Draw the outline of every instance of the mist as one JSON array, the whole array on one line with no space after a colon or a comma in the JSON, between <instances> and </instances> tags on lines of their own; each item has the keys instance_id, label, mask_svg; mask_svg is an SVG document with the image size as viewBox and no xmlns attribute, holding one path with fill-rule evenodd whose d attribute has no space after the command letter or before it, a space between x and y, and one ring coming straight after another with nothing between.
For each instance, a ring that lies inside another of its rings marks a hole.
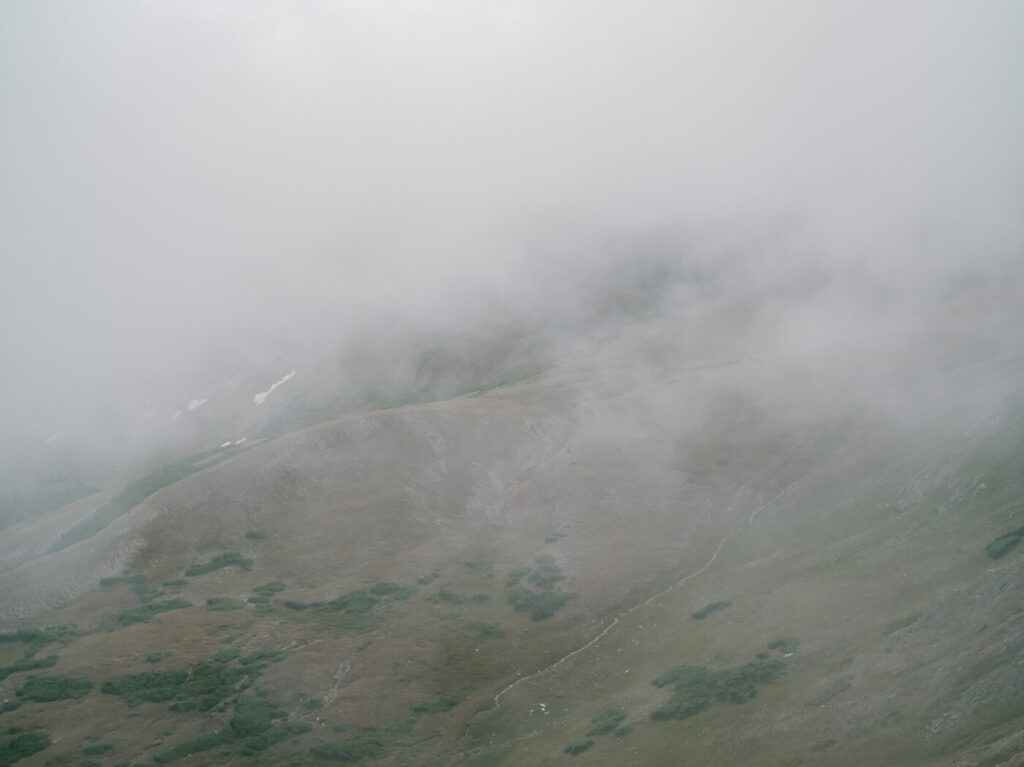
<instances>
[{"instance_id":1,"label":"mist","mask_svg":"<svg viewBox=\"0 0 1024 767\"><path fill-rule=\"evenodd\" d=\"M1023 8L1017 3L642 3L463 2L203 2L5 3L0 10L0 340L4 363L0 416L5 455L65 434L81 442L128 440L149 411L165 423L234 374L257 394L311 357L340 359L374 347L381 369L401 365L387 334L473 333L497 315L571 333L595 326L594 306L628 274L668 275L658 308L684 316L702 303L760 306L764 351L809 355L841 338L889 339L876 364L887 371L915 330L928 329L939 298L965 280L1012 284L1024 241ZM1014 324L1001 316L991 322L993 339Z\"/></svg>"}]
</instances>

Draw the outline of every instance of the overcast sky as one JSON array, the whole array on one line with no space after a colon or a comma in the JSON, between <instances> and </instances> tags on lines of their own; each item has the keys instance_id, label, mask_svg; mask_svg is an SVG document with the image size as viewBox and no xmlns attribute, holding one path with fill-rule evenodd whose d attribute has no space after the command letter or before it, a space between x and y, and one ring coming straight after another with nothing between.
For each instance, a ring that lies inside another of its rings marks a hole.
<instances>
[{"instance_id":1,"label":"overcast sky","mask_svg":"<svg viewBox=\"0 0 1024 767\"><path fill-rule=\"evenodd\" d=\"M57 418L193 365L197 355L222 345L253 343L267 333L334 333L370 314L448 312L491 289L509 297L527 291L546 258L547 239L599 244L605 237L659 230L740 231L784 220L797 233L791 248L822 264L857 261L901 279L922 271L1020 260L1024 186L1024 4L1017 2L678 2L582 0L285 2L196 0L61 2L2 0L0 10L0 425L23 422L18 414L46 407Z\"/></svg>"}]
</instances>

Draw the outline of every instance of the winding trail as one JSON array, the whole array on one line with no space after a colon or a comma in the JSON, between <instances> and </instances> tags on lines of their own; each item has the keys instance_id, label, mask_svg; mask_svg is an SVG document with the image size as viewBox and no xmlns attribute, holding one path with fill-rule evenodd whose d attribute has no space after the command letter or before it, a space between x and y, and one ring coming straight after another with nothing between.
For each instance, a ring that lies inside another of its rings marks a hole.
<instances>
[{"instance_id":1,"label":"winding trail","mask_svg":"<svg viewBox=\"0 0 1024 767\"><path fill-rule=\"evenodd\" d=\"M648 605L665 594L678 588L690 580L699 576L712 566L730 538L745 528L750 526L760 513L798 485L802 480L796 480L785 487L772 498L756 507L745 520L723 536L706 562L698 569L650 596L645 600L619 614L597 634L584 644L563 656L556 661L525 676L520 677L499 691L493 698L495 709L500 707L502 697L517 686L557 668L565 662L589 649L607 635L620 621L636 611Z\"/></svg>"},{"instance_id":2,"label":"winding trail","mask_svg":"<svg viewBox=\"0 0 1024 767\"><path fill-rule=\"evenodd\" d=\"M343 660L339 665L334 675L332 686L324 696L320 705L314 710L303 713L295 718L301 720L305 719L315 714L332 703L337 696L339 692L341 684L346 675L351 671L354 653Z\"/></svg>"}]
</instances>

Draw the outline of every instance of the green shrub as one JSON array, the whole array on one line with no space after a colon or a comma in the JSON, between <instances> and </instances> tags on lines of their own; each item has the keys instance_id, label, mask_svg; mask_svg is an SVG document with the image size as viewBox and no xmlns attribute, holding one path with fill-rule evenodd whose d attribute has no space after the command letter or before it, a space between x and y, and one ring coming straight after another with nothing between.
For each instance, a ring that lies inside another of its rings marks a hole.
<instances>
[{"instance_id":1,"label":"green shrub","mask_svg":"<svg viewBox=\"0 0 1024 767\"><path fill-rule=\"evenodd\" d=\"M17 761L32 755L46 748L51 744L51 739L43 732L26 732L9 739L0 742L0 767L8 767Z\"/></svg>"},{"instance_id":2,"label":"green shrub","mask_svg":"<svg viewBox=\"0 0 1024 767\"><path fill-rule=\"evenodd\" d=\"M241 658L239 662L244 666L248 666L265 661L275 662L280 660L284 657L284 653L280 650L274 649L263 649L252 652Z\"/></svg>"},{"instance_id":3,"label":"green shrub","mask_svg":"<svg viewBox=\"0 0 1024 767\"><path fill-rule=\"evenodd\" d=\"M595 741L588 739L578 739L569 742L564 748L563 752L574 756L584 752L591 748L594 745Z\"/></svg>"},{"instance_id":4,"label":"green shrub","mask_svg":"<svg viewBox=\"0 0 1024 767\"><path fill-rule=\"evenodd\" d=\"M468 628L477 632L485 638L503 638L505 633L498 624L488 623L477 621L468 624Z\"/></svg>"},{"instance_id":5,"label":"green shrub","mask_svg":"<svg viewBox=\"0 0 1024 767\"><path fill-rule=\"evenodd\" d=\"M57 655L51 655L39 660L28 658L22 658L7 666L0 667L0 681L12 674L32 670L51 667L55 665L59 658Z\"/></svg>"},{"instance_id":6,"label":"green shrub","mask_svg":"<svg viewBox=\"0 0 1024 767\"><path fill-rule=\"evenodd\" d=\"M402 601L414 595L417 591L416 587L412 586L401 586L400 588L391 594L392 599L398 601Z\"/></svg>"},{"instance_id":7,"label":"green shrub","mask_svg":"<svg viewBox=\"0 0 1024 767\"><path fill-rule=\"evenodd\" d=\"M437 697L425 703L415 704L411 707L414 713L419 714L430 714L447 712L455 707L465 699L476 687L468 685L453 690L443 691L438 691Z\"/></svg>"},{"instance_id":8,"label":"green shrub","mask_svg":"<svg viewBox=\"0 0 1024 767\"><path fill-rule=\"evenodd\" d=\"M235 700L234 714L229 722L226 733L235 738L251 737L265 732L271 728L274 720L287 718L287 713L274 702L267 698L244 693Z\"/></svg>"},{"instance_id":9,"label":"green shrub","mask_svg":"<svg viewBox=\"0 0 1024 767\"><path fill-rule=\"evenodd\" d=\"M632 732L634 728L634 724L625 724L616 728L613 733L614 737L621 738L627 736Z\"/></svg>"},{"instance_id":10,"label":"green shrub","mask_svg":"<svg viewBox=\"0 0 1024 767\"><path fill-rule=\"evenodd\" d=\"M97 755L103 755L114 751L115 749L114 745L109 743L97 743L84 747L82 751L84 755L90 756Z\"/></svg>"},{"instance_id":11,"label":"green shrub","mask_svg":"<svg viewBox=\"0 0 1024 767\"><path fill-rule=\"evenodd\" d=\"M188 568L185 573L185 577L192 577L228 567L228 566L237 565L246 571L250 570L254 560L247 558L236 552L228 552L226 553L217 555L207 562L200 564L195 564Z\"/></svg>"},{"instance_id":12,"label":"green shrub","mask_svg":"<svg viewBox=\"0 0 1024 767\"><path fill-rule=\"evenodd\" d=\"M256 736L244 740L243 749L247 752L254 752L261 751L286 739L308 732L312 729L311 725L305 722L295 721L284 721L272 725L270 728Z\"/></svg>"},{"instance_id":13,"label":"green shrub","mask_svg":"<svg viewBox=\"0 0 1024 767\"><path fill-rule=\"evenodd\" d=\"M177 693L179 687L188 679L188 672L180 670L168 670L170 671L147 672L122 676L118 679L101 683L101 693L123 697L126 705L133 707L143 702L161 702L173 699Z\"/></svg>"},{"instance_id":14,"label":"green shrub","mask_svg":"<svg viewBox=\"0 0 1024 767\"><path fill-rule=\"evenodd\" d=\"M228 663L233 660L238 658L241 654L241 650L237 648L226 648L215 653L214 660L219 663Z\"/></svg>"},{"instance_id":15,"label":"green shrub","mask_svg":"<svg viewBox=\"0 0 1024 767\"><path fill-rule=\"evenodd\" d=\"M158 614L167 611L192 607L192 603L182 599L171 599L159 602L152 602L123 612L118 616L117 621L120 625L125 626L146 621Z\"/></svg>"},{"instance_id":16,"label":"green shrub","mask_svg":"<svg viewBox=\"0 0 1024 767\"><path fill-rule=\"evenodd\" d=\"M555 592L534 592L519 586L510 589L507 595L507 600L517 612L528 612L534 620L539 621L552 617L567 601L575 596L571 593Z\"/></svg>"},{"instance_id":17,"label":"green shrub","mask_svg":"<svg viewBox=\"0 0 1024 767\"><path fill-rule=\"evenodd\" d=\"M553 589L556 583L565 580L565 576L562 570L556 563L554 557L547 555L541 555L536 558L537 566L528 577L527 581L542 589L547 590Z\"/></svg>"},{"instance_id":18,"label":"green shrub","mask_svg":"<svg viewBox=\"0 0 1024 767\"><path fill-rule=\"evenodd\" d=\"M245 608L245 604L242 600L231 597L215 597L206 599L207 609L213 611L231 611Z\"/></svg>"},{"instance_id":19,"label":"green shrub","mask_svg":"<svg viewBox=\"0 0 1024 767\"><path fill-rule=\"evenodd\" d=\"M187 739L172 748L159 752L153 756L153 761L157 764L166 764L187 756L215 748L224 742L224 737L218 732L201 735Z\"/></svg>"},{"instance_id":20,"label":"green shrub","mask_svg":"<svg viewBox=\"0 0 1024 767\"><path fill-rule=\"evenodd\" d=\"M0 707L0 711L5 712L13 711L21 707L23 701L14 700L10 700L4 702Z\"/></svg>"},{"instance_id":21,"label":"green shrub","mask_svg":"<svg viewBox=\"0 0 1024 767\"><path fill-rule=\"evenodd\" d=\"M169 656L169 653L161 651L162 652L153 653L146 655L146 661L150 663L158 663L162 661Z\"/></svg>"},{"instance_id":22,"label":"green shrub","mask_svg":"<svg viewBox=\"0 0 1024 767\"><path fill-rule=\"evenodd\" d=\"M674 685L675 691L671 698L651 715L654 720L684 719L708 709L714 701L742 704L755 696L757 685L773 681L780 676L784 668L782 661L775 659L759 659L743 665L723 670L714 670L697 666L683 665L664 673L651 682L655 687Z\"/></svg>"},{"instance_id":23,"label":"green shrub","mask_svg":"<svg viewBox=\"0 0 1024 767\"><path fill-rule=\"evenodd\" d=\"M125 583L131 585L144 585L146 580L145 576L140 574L133 575L112 577L105 577L100 579L100 585L103 587L109 587L121 583Z\"/></svg>"},{"instance_id":24,"label":"green shrub","mask_svg":"<svg viewBox=\"0 0 1024 767\"><path fill-rule=\"evenodd\" d=\"M163 581L162 586L166 587L170 587L174 588L183 586L187 583L187 579L172 579L174 580Z\"/></svg>"},{"instance_id":25,"label":"green shrub","mask_svg":"<svg viewBox=\"0 0 1024 767\"><path fill-rule=\"evenodd\" d=\"M987 545L986 550L987 555L994 560L1003 557L1019 545L1024 537L1024 526L1015 531L1002 535Z\"/></svg>"},{"instance_id":26,"label":"green shrub","mask_svg":"<svg viewBox=\"0 0 1024 767\"><path fill-rule=\"evenodd\" d=\"M584 734L588 737L598 735L603 735L612 732L627 715L625 711L621 709L608 709L603 713L591 719L592 728Z\"/></svg>"},{"instance_id":27,"label":"green shrub","mask_svg":"<svg viewBox=\"0 0 1024 767\"><path fill-rule=\"evenodd\" d=\"M375 595L382 596L390 595L400 590L402 588L399 584L392 582L378 582L371 587L370 592Z\"/></svg>"},{"instance_id":28,"label":"green shrub","mask_svg":"<svg viewBox=\"0 0 1024 767\"><path fill-rule=\"evenodd\" d=\"M731 605L731 601L718 601L707 605L703 608L691 614L691 617L695 619L703 619L716 612L723 610Z\"/></svg>"},{"instance_id":29,"label":"green shrub","mask_svg":"<svg viewBox=\"0 0 1024 767\"><path fill-rule=\"evenodd\" d=\"M776 639L770 642L766 645L769 649L778 650L784 654L789 654L795 651L798 647L800 643L796 637L790 636L784 636Z\"/></svg>"},{"instance_id":30,"label":"green shrub","mask_svg":"<svg viewBox=\"0 0 1024 767\"><path fill-rule=\"evenodd\" d=\"M465 598L460 594L449 589L441 589L437 594L439 600L452 604L461 604L465 602Z\"/></svg>"},{"instance_id":31,"label":"green shrub","mask_svg":"<svg viewBox=\"0 0 1024 767\"><path fill-rule=\"evenodd\" d=\"M266 537L266 533L264 531L250 530L245 532L245 538L253 540L263 541Z\"/></svg>"},{"instance_id":32,"label":"green shrub","mask_svg":"<svg viewBox=\"0 0 1024 767\"><path fill-rule=\"evenodd\" d=\"M63 699L78 699L84 697L93 688L93 683L83 678L73 677L37 677L28 680L21 688L16 691L16 696L25 700L39 702L50 702Z\"/></svg>"},{"instance_id":33,"label":"green shrub","mask_svg":"<svg viewBox=\"0 0 1024 767\"><path fill-rule=\"evenodd\" d=\"M347 763L357 762L362 759L377 757L396 747L407 747L411 744L407 736L415 724L416 718L411 716L390 721L375 727L365 727L355 734L340 743L321 743L310 747L310 754L319 759Z\"/></svg>"},{"instance_id":34,"label":"green shrub","mask_svg":"<svg viewBox=\"0 0 1024 767\"><path fill-rule=\"evenodd\" d=\"M25 651L25 657L30 658L40 649L47 644L57 641L65 641L71 632L71 627L64 625L58 626L49 626L42 629L20 629L15 632L0 633L0 642L25 642L28 646Z\"/></svg>"},{"instance_id":35,"label":"green shrub","mask_svg":"<svg viewBox=\"0 0 1024 767\"><path fill-rule=\"evenodd\" d=\"M263 584L253 589L254 593L260 596L269 597L286 590L286 584L276 581Z\"/></svg>"},{"instance_id":36,"label":"green shrub","mask_svg":"<svg viewBox=\"0 0 1024 767\"><path fill-rule=\"evenodd\" d=\"M511 588L519 585L522 578L528 576L533 569L529 567L521 567L514 570L508 575L506 583L506 588Z\"/></svg>"},{"instance_id":37,"label":"green shrub","mask_svg":"<svg viewBox=\"0 0 1024 767\"><path fill-rule=\"evenodd\" d=\"M327 604L332 609L346 612L352 615L366 615L379 603L380 598L364 590L356 590L339 596Z\"/></svg>"}]
</instances>

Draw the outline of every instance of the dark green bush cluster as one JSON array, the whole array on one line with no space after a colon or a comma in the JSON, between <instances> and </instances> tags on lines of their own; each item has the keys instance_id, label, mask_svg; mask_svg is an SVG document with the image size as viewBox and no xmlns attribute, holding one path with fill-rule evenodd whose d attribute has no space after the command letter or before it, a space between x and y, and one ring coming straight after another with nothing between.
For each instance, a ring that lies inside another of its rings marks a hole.
<instances>
[{"instance_id":1,"label":"dark green bush cluster","mask_svg":"<svg viewBox=\"0 0 1024 767\"><path fill-rule=\"evenodd\" d=\"M691 617L695 619L703 619L716 612L723 610L731 605L731 601L718 601L707 605L698 611L691 613Z\"/></svg>"},{"instance_id":2,"label":"dark green bush cluster","mask_svg":"<svg viewBox=\"0 0 1024 767\"><path fill-rule=\"evenodd\" d=\"M441 575L441 568L435 568L430 574L417 577L417 585L429 585Z\"/></svg>"},{"instance_id":3,"label":"dark green bush cluster","mask_svg":"<svg viewBox=\"0 0 1024 767\"><path fill-rule=\"evenodd\" d=\"M47 644L66 639L71 632L71 627L64 625L50 626L40 629L20 629L14 632L0 633L0 642L25 642L28 646L25 651L25 657L30 658L40 649Z\"/></svg>"},{"instance_id":4,"label":"dark green bush cluster","mask_svg":"<svg viewBox=\"0 0 1024 767\"><path fill-rule=\"evenodd\" d=\"M416 714L430 714L447 712L463 701L476 687L468 685L453 690L443 691L438 691L437 697L425 703L415 704L412 707L412 711Z\"/></svg>"},{"instance_id":5,"label":"dark green bush cluster","mask_svg":"<svg viewBox=\"0 0 1024 767\"><path fill-rule=\"evenodd\" d=\"M507 600L517 612L528 612L534 620L539 621L553 617L560 608L570 599L574 598L576 594L552 591L548 592L535 592L519 586L508 590Z\"/></svg>"},{"instance_id":6,"label":"dark green bush cluster","mask_svg":"<svg viewBox=\"0 0 1024 767\"><path fill-rule=\"evenodd\" d=\"M133 707L143 702L161 702L173 699L178 693L178 689L188 678L187 672L182 670L146 672L122 676L118 680L103 682L101 686L102 693L123 697L126 704Z\"/></svg>"},{"instance_id":7,"label":"dark green bush cluster","mask_svg":"<svg viewBox=\"0 0 1024 767\"><path fill-rule=\"evenodd\" d=\"M488 623L480 621L475 621L468 624L468 628L478 633L485 638L503 638L505 633L498 624Z\"/></svg>"},{"instance_id":8,"label":"dark green bush cluster","mask_svg":"<svg viewBox=\"0 0 1024 767\"><path fill-rule=\"evenodd\" d=\"M243 753L251 753L264 750L288 738L305 733L311 730L311 725L305 722L297 721L282 721L273 724L266 730L245 740L243 744Z\"/></svg>"},{"instance_id":9,"label":"dark green bush cluster","mask_svg":"<svg viewBox=\"0 0 1024 767\"><path fill-rule=\"evenodd\" d=\"M4 702L0 707L0 713L3 713L15 710L21 707L23 701L14 700L10 700Z\"/></svg>"},{"instance_id":10,"label":"dark green bush cluster","mask_svg":"<svg viewBox=\"0 0 1024 767\"><path fill-rule=\"evenodd\" d=\"M246 603L241 600L231 597L213 597L206 600L207 609L213 611L228 611L244 609Z\"/></svg>"},{"instance_id":11,"label":"dark green bush cluster","mask_svg":"<svg viewBox=\"0 0 1024 767\"><path fill-rule=\"evenodd\" d=\"M50 739L45 733L34 731L19 734L12 738L0 742L0 767L8 767L18 761L48 747L51 743Z\"/></svg>"},{"instance_id":12,"label":"dark green bush cluster","mask_svg":"<svg viewBox=\"0 0 1024 767\"><path fill-rule=\"evenodd\" d=\"M1016 530L999 537L987 545L986 552L990 558L995 559L1000 558L1008 553L1018 546L1024 538L1024 525Z\"/></svg>"},{"instance_id":13,"label":"dark green bush cluster","mask_svg":"<svg viewBox=\"0 0 1024 767\"><path fill-rule=\"evenodd\" d=\"M51 655L42 659L22 658L9 665L0 667L0 680L4 679L11 674L26 671L52 667L58 662L58 655Z\"/></svg>"},{"instance_id":14,"label":"dark green bush cluster","mask_svg":"<svg viewBox=\"0 0 1024 767\"><path fill-rule=\"evenodd\" d=\"M353 763L366 758L374 758L382 755L392 748L409 746L411 743L408 736L416 722L415 716L392 720L376 727L362 727L358 732L339 743L323 743L312 746L309 750L312 756L324 760L345 763Z\"/></svg>"},{"instance_id":15,"label":"dark green bush cluster","mask_svg":"<svg viewBox=\"0 0 1024 767\"><path fill-rule=\"evenodd\" d=\"M564 748L563 752L574 756L584 752L591 748L595 742L590 739L578 739L570 741Z\"/></svg>"},{"instance_id":16,"label":"dark green bush cluster","mask_svg":"<svg viewBox=\"0 0 1024 767\"><path fill-rule=\"evenodd\" d=\"M145 621L160 613L172 610L187 608L193 606L191 602L177 598L158 602L151 602L123 612L118 616L117 621L120 625L125 626Z\"/></svg>"},{"instance_id":17,"label":"dark green bush cluster","mask_svg":"<svg viewBox=\"0 0 1024 767\"><path fill-rule=\"evenodd\" d=\"M275 649L264 649L255 651L244 656L239 659L239 663L245 667L250 667L259 664L263 664L264 661L275 662L281 660L284 656L283 651Z\"/></svg>"},{"instance_id":18,"label":"dark green bush cluster","mask_svg":"<svg viewBox=\"0 0 1024 767\"><path fill-rule=\"evenodd\" d=\"M182 670L173 670L125 675L116 680L104 682L101 686L102 693L123 697L127 706L136 706L143 702L162 702L177 699L175 711L189 710L194 707L201 711L207 711L235 692L235 685L246 675L255 676L260 669L229 665L215 660L199 662L190 673Z\"/></svg>"},{"instance_id":19,"label":"dark green bush cluster","mask_svg":"<svg viewBox=\"0 0 1024 767\"><path fill-rule=\"evenodd\" d=\"M527 578L528 582L542 589L547 590L553 589L556 583L566 580L563 570L556 563L555 558L547 554L538 556L536 560L537 565Z\"/></svg>"},{"instance_id":20,"label":"dark green bush cluster","mask_svg":"<svg viewBox=\"0 0 1024 767\"><path fill-rule=\"evenodd\" d=\"M555 585L566 578L563 571L555 562L554 558L549 555L539 555L536 560L537 568L518 568L510 573L506 582L507 600L517 612L528 612L534 620L540 621L552 617L570 599L574 598L575 594L555 590ZM538 593L520 585L524 576L532 584L541 589Z\"/></svg>"},{"instance_id":21,"label":"dark green bush cluster","mask_svg":"<svg viewBox=\"0 0 1024 767\"><path fill-rule=\"evenodd\" d=\"M170 587L174 588L184 586L188 581L184 579L172 579L174 580L163 581L162 586L166 587Z\"/></svg>"},{"instance_id":22,"label":"dark green bush cluster","mask_svg":"<svg viewBox=\"0 0 1024 767\"><path fill-rule=\"evenodd\" d=\"M664 673L651 682L655 687L674 686L676 691L664 705L652 713L652 718L656 720L683 719L710 708L714 701L742 704L756 695L757 685L773 681L781 675L784 669L782 661L770 658L757 660L729 669L715 670L697 666L683 665Z\"/></svg>"},{"instance_id":23,"label":"dark green bush cluster","mask_svg":"<svg viewBox=\"0 0 1024 767\"><path fill-rule=\"evenodd\" d=\"M227 727L233 737L242 738L261 734L270 728L274 720L287 719L287 712L282 709L274 702L268 698L247 694L242 694L235 700L234 713Z\"/></svg>"},{"instance_id":24,"label":"dark green bush cluster","mask_svg":"<svg viewBox=\"0 0 1024 767\"><path fill-rule=\"evenodd\" d=\"M457 592L447 589L441 589L438 593L437 597L442 601L452 604L461 604L465 602L465 597Z\"/></svg>"},{"instance_id":25,"label":"dark green bush cluster","mask_svg":"<svg viewBox=\"0 0 1024 767\"><path fill-rule=\"evenodd\" d=\"M253 591L256 595L269 598L285 590L286 588L286 584L278 581L273 581L261 585L253 589Z\"/></svg>"},{"instance_id":26,"label":"dark green bush cluster","mask_svg":"<svg viewBox=\"0 0 1024 767\"><path fill-rule=\"evenodd\" d=\"M597 716L591 719L592 728L584 734L588 737L607 734L616 729L619 725L627 716L626 710L618 709L609 709Z\"/></svg>"},{"instance_id":27,"label":"dark green bush cluster","mask_svg":"<svg viewBox=\"0 0 1024 767\"><path fill-rule=\"evenodd\" d=\"M257 540L261 541L266 538L266 534L264 531L250 530L245 532L245 538L253 540Z\"/></svg>"},{"instance_id":28,"label":"dark green bush cluster","mask_svg":"<svg viewBox=\"0 0 1024 767\"><path fill-rule=\"evenodd\" d=\"M63 699L78 699L83 697L93 688L93 683L83 678L75 677L36 677L28 680L21 688L16 691L16 696L24 700L39 702L50 702Z\"/></svg>"},{"instance_id":29,"label":"dark green bush cluster","mask_svg":"<svg viewBox=\"0 0 1024 767\"><path fill-rule=\"evenodd\" d=\"M128 584L143 603L149 602L165 594L147 583L145 576L139 574L134 575L127 575L115 577L107 577L99 579L101 587L110 587L117 584L122 583Z\"/></svg>"},{"instance_id":30,"label":"dark green bush cluster","mask_svg":"<svg viewBox=\"0 0 1024 767\"><path fill-rule=\"evenodd\" d=\"M796 637L790 636L784 636L776 639L770 642L766 645L769 649L777 650L784 654L788 654L794 652L798 647L800 643Z\"/></svg>"},{"instance_id":31,"label":"dark green bush cluster","mask_svg":"<svg viewBox=\"0 0 1024 767\"><path fill-rule=\"evenodd\" d=\"M192 565L185 572L185 577L193 577L231 566L236 565L247 571L250 570L253 563L252 559L244 557L240 554L236 552L227 552L215 556L205 563Z\"/></svg>"},{"instance_id":32,"label":"dark green bush cluster","mask_svg":"<svg viewBox=\"0 0 1024 767\"><path fill-rule=\"evenodd\" d=\"M286 739L309 731L312 727L308 723L288 721L288 713L262 693L243 693L235 697L232 717L221 730L185 740L173 747L160 752L154 756L154 762L161 764L169 763L186 756L230 744L239 744L242 755L252 755ZM234 675L223 677L223 663L215 674L206 673L196 667L191 678L178 688L187 693L206 693L205 698L212 698L222 693L234 693L234 688L225 685L233 684ZM191 700L172 706L172 710L184 711L192 709ZM204 681L199 689L189 690L197 671ZM211 701L201 698L198 708L205 711ZM249 672L233 669L238 675ZM219 664L207 664L209 669ZM223 703L217 710L223 710Z\"/></svg>"},{"instance_id":33,"label":"dark green bush cluster","mask_svg":"<svg viewBox=\"0 0 1024 767\"><path fill-rule=\"evenodd\" d=\"M102 755L115 751L114 745L109 743L97 743L84 747L82 750L83 755L89 756Z\"/></svg>"},{"instance_id":34,"label":"dark green bush cluster","mask_svg":"<svg viewBox=\"0 0 1024 767\"><path fill-rule=\"evenodd\" d=\"M525 577L531 573L532 568L528 567L521 567L515 569L509 573L506 583L506 588L510 588L518 586L523 577Z\"/></svg>"},{"instance_id":35,"label":"dark green bush cluster","mask_svg":"<svg viewBox=\"0 0 1024 767\"><path fill-rule=\"evenodd\" d=\"M153 757L153 762L157 764L166 764L187 756L215 748L225 742L224 736L219 732L201 734L185 740L173 747L156 753Z\"/></svg>"},{"instance_id":36,"label":"dark green bush cluster","mask_svg":"<svg viewBox=\"0 0 1024 767\"><path fill-rule=\"evenodd\" d=\"M354 616L366 616L385 598L389 597L396 600L406 599L415 592L415 588L388 583L377 583L369 590L360 589L345 593L328 602L316 602L306 603L294 600L288 600L283 603L286 608L293 610L311 610L319 612L342 612Z\"/></svg>"}]
</instances>

